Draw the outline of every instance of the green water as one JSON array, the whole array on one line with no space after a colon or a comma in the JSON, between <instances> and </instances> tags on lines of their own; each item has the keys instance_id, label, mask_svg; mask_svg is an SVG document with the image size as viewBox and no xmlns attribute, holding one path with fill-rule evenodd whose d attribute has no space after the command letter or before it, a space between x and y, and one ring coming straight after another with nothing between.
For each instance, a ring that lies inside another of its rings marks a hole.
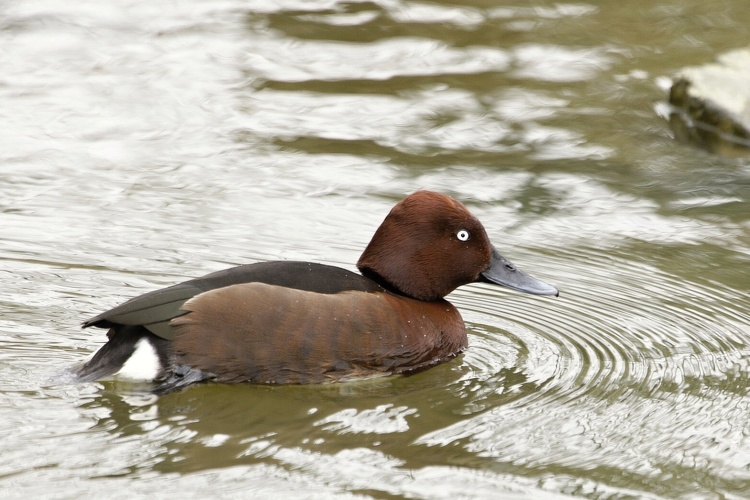
<instances>
[{"instance_id":1,"label":"green water","mask_svg":"<svg viewBox=\"0 0 750 500\"><path fill-rule=\"evenodd\" d=\"M674 141L662 109L670 76L684 66L701 64L750 41L750 11L744 1L514 2L185 1L181 2L5 2L0 9L0 361L0 486L3 498L392 498L742 498L750 497L750 160L714 156ZM49 379L94 352L105 340L102 331L79 330L80 322L137 294L236 264L273 259L311 260L351 268L379 223L396 200L419 188L443 191L461 200L482 220L492 240L516 265L561 289L558 299L533 297L482 285L465 286L450 297L468 323L470 348L456 360L419 374L322 387L199 386L157 399L122 383L67 385Z\"/></svg>"}]
</instances>

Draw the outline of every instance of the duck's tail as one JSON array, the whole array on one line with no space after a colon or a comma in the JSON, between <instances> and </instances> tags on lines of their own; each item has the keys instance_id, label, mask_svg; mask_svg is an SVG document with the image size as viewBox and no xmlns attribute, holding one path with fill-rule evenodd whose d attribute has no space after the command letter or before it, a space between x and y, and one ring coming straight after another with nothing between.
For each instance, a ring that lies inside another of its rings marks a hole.
<instances>
[{"instance_id":1,"label":"duck's tail","mask_svg":"<svg viewBox=\"0 0 750 500\"><path fill-rule=\"evenodd\" d=\"M152 334L142 326L136 326L118 325L108 332L109 341L96 352L92 358L72 370L80 382L88 382L114 376L136 380L153 381L163 376L168 364L168 342Z\"/></svg>"},{"instance_id":2,"label":"duck's tail","mask_svg":"<svg viewBox=\"0 0 750 500\"><path fill-rule=\"evenodd\" d=\"M111 377L153 383L153 393L164 394L190 384L214 378L211 374L182 365L174 365L170 349L171 342L155 335L142 326L117 325L108 333L109 341L96 352L91 359L72 369L73 374L78 382L88 382Z\"/></svg>"}]
</instances>

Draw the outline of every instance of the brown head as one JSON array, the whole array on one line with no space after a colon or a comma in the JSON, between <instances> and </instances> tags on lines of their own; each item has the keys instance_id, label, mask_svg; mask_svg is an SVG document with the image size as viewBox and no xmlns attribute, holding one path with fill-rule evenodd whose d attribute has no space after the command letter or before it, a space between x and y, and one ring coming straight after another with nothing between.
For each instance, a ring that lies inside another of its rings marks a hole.
<instances>
[{"instance_id":1,"label":"brown head","mask_svg":"<svg viewBox=\"0 0 750 500\"><path fill-rule=\"evenodd\" d=\"M429 191L417 191L398 203L390 212L378 229L357 263L358 267L363 274L405 295L422 300L435 300L443 297L459 286L477 280L481 272L489 266L491 254L491 245L482 224L460 203L449 196Z\"/></svg>"},{"instance_id":2,"label":"brown head","mask_svg":"<svg viewBox=\"0 0 750 500\"><path fill-rule=\"evenodd\" d=\"M395 292L421 300L436 300L445 296L459 286L477 281L494 283L529 293L548 295L557 295L556 289L527 275L514 267L494 249L482 225L461 203L446 195L429 191L417 191L398 203L390 212L376 232L356 265L363 274Z\"/></svg>"}]
</instances>

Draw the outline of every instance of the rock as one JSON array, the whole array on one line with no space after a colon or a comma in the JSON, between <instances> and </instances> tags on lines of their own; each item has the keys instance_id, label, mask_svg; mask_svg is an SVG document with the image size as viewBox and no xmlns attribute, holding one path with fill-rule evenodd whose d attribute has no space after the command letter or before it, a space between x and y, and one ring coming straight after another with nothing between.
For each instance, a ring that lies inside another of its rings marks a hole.
<instances>
[{"instance_id":1,"label":"rock","mask_svg":"<svg viewBox=\"0 0 750 500\"><path fill-rule=\"evenodd\" d=\"M722 54L716 63L682 69L673 81L670 91L669 102L671 106L669 116L670 124L678 140L695 144L711 152L733 156L740 155L750 155L750 47Z\"/></svg>"}]
</instances>

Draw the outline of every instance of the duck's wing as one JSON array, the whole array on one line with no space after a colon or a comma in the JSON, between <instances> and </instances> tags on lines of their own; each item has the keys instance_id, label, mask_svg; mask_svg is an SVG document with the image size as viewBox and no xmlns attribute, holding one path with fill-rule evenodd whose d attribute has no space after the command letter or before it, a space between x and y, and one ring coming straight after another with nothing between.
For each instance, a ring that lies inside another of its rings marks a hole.
<instances>
[{"instance_id":1,"label":"duck's wing","mask_svg":"<svg viewBox=\"0 0 750 500\"><path fill-rule=\"evenodd\" d=\"M333 294L345 291L362 291L369 292L382 291L381 287L372 281L356 273L332 266L305 262L289 261L277 261L244 265L217 272L162 289L149 292L129 300L84 322L83 328L92 326L110 328L120 325L141 325L160 337L170 340L174 337L169 321L188 312L181 308L187 300L203 292L243 283L259 282L282 287L326 294Z\"/></svg>"}]
</instances>

